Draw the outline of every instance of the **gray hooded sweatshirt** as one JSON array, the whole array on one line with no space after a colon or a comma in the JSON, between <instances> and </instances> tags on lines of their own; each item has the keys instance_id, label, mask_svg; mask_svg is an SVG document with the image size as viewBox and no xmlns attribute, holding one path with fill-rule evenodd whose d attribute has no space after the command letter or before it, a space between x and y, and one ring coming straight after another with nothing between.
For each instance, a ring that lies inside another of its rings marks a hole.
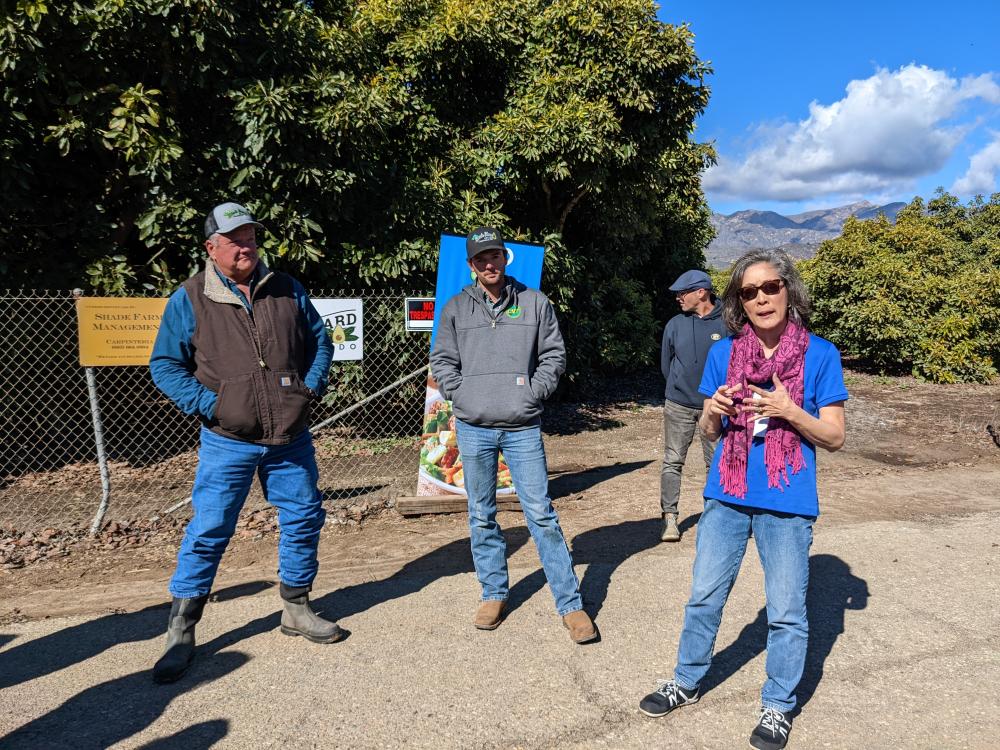
<instances>
[{"instance_id":1,"label":"gray hooded sweatshirt","mask_svg":"<svg viewBox=\"0 0 1000 750\"><path fill-rule=\"evenodd\" d=\"M728 336L729 332L722 318L722 300L717 300L713 309L703 319L693 313L680 313L671 318L664 329L661 354L661 369L666 379L665 399L692 408L701 408L705 397L698 392L709 348L719 340Z\"/></svg>"},{"instance_id":2,"label":"gray hooded sweatshirt","mask_svg":"<svg viewBox=\"0 0 1000 750\"><path fill-rule=\"evenodd\" d=\"M475 426L512 430L525 429L539 424L543 401L554 392L566 364L565 349L552 305L544 295L507 276L499 303L495 306L485 299L483 290L475 285L467 285L445 305L440 318L430 362L432 374L443 396L452 401L455 417Z\"/></svg>"}]
</instances>

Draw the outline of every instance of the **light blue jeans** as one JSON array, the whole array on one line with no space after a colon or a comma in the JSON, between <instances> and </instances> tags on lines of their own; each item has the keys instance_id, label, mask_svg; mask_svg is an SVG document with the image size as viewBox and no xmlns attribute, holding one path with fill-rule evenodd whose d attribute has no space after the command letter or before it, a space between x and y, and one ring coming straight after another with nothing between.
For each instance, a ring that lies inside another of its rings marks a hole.
<instances>
[{"instance_id":1,"label":"light blue jeans","mask_svg":"<svg viewBox=\"0 0 1000 750\"><path fill-rule=\"evenodd\" d=\"M764 572L766 607L768 622L766 669L767 678L762 689L762 706L790 712L796 705L795 690L803 673L807 651L808 633L806 602L809 568L808 561L814 518L786 514L734 505L707 498L698 526L691 596L686 608L674 677L677 684L686 690L697 689L709 668L723 609L740 568L749 536L752 532Z\"/></svg>"},{"instance_id":2,"label":"light blue jeans","mask_svg":"<svg viewBox=\"0 0 1000 750\"><path fill-rule=\"evenodd\" d=\"M570 553L549 495L546 461L540 426L514 431L474 426L456 419L457 436L467 494L472 555L483 600L507 600L509 592L509 579L506 558L506 545L497 521L496 486L498 454L502 451L510 472L531 535L535 543L559 616L584 608Z\"/></svg>"},{"instance_id":3,"label":"light blue jeans","mask_svg":"<svg viewBox=\"0 0 1000 750\"><path fill-rule=\"evenodd\" d=\"M280 446L263 446L227 438L202 428L198 464L192 495L194 515L188 524L178 555L177 567L169 586L170 593L177 598L192 598L209 594L222 556L235 529L238 516L248 495L254 475L259 475L265 498L277 508L280 527L279 554L279 577L288 587L310 586L318 571L317 550L320 532L325 520L321 494L317 488L318 474L311 434L305 430L288 444Z\"/></svg>"}]
</instances>

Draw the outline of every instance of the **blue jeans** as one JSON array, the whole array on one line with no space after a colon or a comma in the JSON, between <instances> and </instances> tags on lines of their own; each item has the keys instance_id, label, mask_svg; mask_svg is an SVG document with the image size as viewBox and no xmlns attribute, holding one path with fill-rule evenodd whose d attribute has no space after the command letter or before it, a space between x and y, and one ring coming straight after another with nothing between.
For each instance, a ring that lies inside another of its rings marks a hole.
<instances>
[{"instance_id":1,"label":"blue jeans","mask_svg":"<svg viewBox=\"0 0 1000 750\"><path fill-rule=\"evenodd\" d=\"M259 475L265 498L277 508L280 527L279 556L279 578L290 587L310 586L318 571L317 546L325 518L321 495L317 487L318 475L311 435L306 430L287 445L265 446L225 438L202 427L199 460L192 495L193 517L188 524L179 550L177 567L169 586L170 593L177 598L191 598L209 594L222 556L235 529L238 516L247 497L255 473Z\"/></svg>"},{"instance_id":2,"label":"blue jeans","mask_svg":"<svg viewBox=\"0 0 1000 750\"><path fill-rule=\"evenodd\" d=\"M470 535L473 560L484 600L507 600L509 592L509 579L506 558L506 545L497 521L496 488L498 455L502 450L528 526L537 549L559 616L580 610L583 606L570 552L548 493L547 469L541 430L538 426L516 431L478 427L456 419L457 436L468 500Z\"/></svg>"},{"instance_id":3,"label":"blue jeans","mask_svg":"<svg viewBox=\"0 0 1000 750\"><path fill-rule=\"evenodd\" d=\"M696 689L709 669L723 608L736 578L752 531L764 572L766 607L768 623L766 669L767 678L762 689L762 705L783 712L791 711L796 706L795 691L804 670L808 638L806 599L809 567L808 562L814 518L780 513L730 504L707 498L698 526L691 596L686 608L674 677L678 685L686 690Z\"/></svg>"}]
</instances>

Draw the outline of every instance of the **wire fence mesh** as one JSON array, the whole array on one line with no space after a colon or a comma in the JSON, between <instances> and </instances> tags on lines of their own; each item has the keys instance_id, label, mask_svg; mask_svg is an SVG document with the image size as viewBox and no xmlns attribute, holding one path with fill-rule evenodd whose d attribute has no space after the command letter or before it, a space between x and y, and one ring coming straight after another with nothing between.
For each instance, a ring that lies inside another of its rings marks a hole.
<instances>
[{"instance_id":1,"label":"wire fence mesh","mask_svg":"<svg viewBox=\"0 0 1000 750\"><path fill-rule=\"evenodd\" d=\"M75 299L72 292L0 292L0 473L0 524L24 530L89 524L102 501L102 486L85 369L79 365ZM391 503L396 496L414 491L425 387L422 369L428 362L429 335L404 331L404 298L421 294L313 290L311 297L362 299L364 304L364 359L357 362L333 362L329 391L312 415L321 489L328 505ZM199 421L180 412L154 386L147 367L101 367L94 370L109 471L110 491L106 522L154 517L165 512L186 513L197 460ZM264 503L257 483L245 507L252 510ZM331 418L359 404L349 412L331 422Z\"/></svg>"}]
</instances>

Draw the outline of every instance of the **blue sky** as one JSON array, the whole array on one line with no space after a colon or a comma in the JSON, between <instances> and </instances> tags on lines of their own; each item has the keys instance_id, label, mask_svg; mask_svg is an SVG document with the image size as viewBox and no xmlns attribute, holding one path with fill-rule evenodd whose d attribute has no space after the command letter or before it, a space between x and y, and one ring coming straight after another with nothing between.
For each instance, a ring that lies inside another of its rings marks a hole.
<instances>
[{"instance_id":1,"label":"blue sky","mask_svg":"<svg viewBox=\"0 0 1000 750\"><path fill-rule=\"evenodd\" d=\"M714 142L721 161L704 175L704 188L712 210L725 213L747 208L764 208L788 214L866 199L879 204L920 195L927 197L940 185L964 198L1000 190L1000 2L992 0L938 2L889 0L825 2L713 2L709 0L661 0L659 18L670 23L688 22L695 35L695 50L715 71L707 80L713 92L706 113L698 122L697 139Z\"/></svg>"}]
</instances>

